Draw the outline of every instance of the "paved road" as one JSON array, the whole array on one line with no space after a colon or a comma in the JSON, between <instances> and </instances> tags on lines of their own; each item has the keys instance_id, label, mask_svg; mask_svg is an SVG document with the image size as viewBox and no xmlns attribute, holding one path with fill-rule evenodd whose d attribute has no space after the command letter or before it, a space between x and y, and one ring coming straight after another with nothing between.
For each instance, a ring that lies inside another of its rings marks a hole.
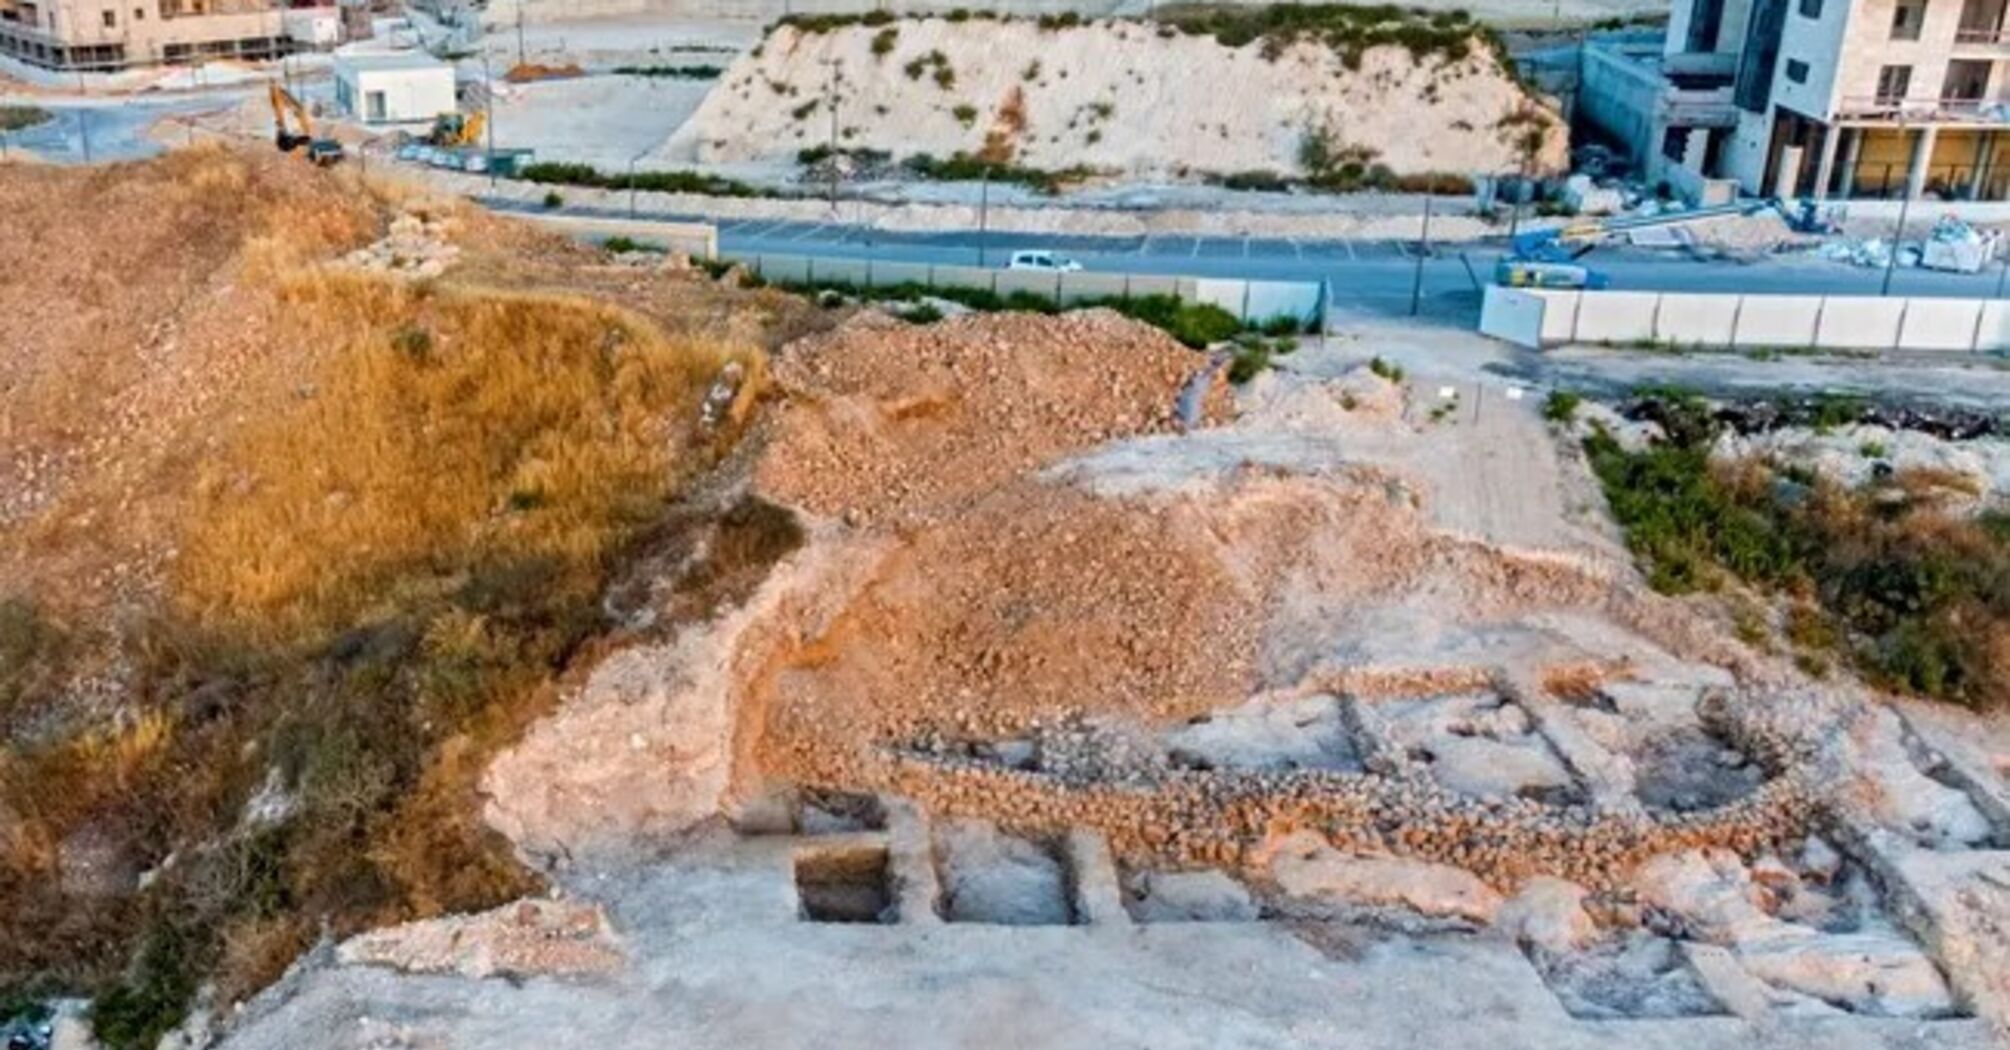
<instances>
[{"instance_id":1,"label":"paved road","mask_svg":"<svg viewBox=\"0 0 2010 1050\"><path fill-rule=\"evenodd\" d=\"M765 220L717 220L722 254L733 256L767 253L959 265L1001 265L1013 249L1046 248L1069 254L1089 270L1260 279L1330 281L1336 305L1376 312L1407 311L1422 249L1417 241L1276 239L1179 236L1113 237L956 232L898 232L838 224ZM1884 272L1808 257L1767 259L1756 263L1704 262L1678 253L1613 247L1592 254L1584 262L1607 274L1614 289L1789 294L1879 294ZM1478 283L1486 281L1504 248L1498 240L1434 245L1423 261L1424 295L1430 303L1475 302ZM1990 297L1999 294L2000 270L1972 276L1903 269L1893 274L1892 295ZM534 204L494 197L483 202L499 210L536 210ZM643 211L636 218L708 222L703 216ZM625 217L626 210L568 206L567 213Z\"/></svg>"}]
</instances>

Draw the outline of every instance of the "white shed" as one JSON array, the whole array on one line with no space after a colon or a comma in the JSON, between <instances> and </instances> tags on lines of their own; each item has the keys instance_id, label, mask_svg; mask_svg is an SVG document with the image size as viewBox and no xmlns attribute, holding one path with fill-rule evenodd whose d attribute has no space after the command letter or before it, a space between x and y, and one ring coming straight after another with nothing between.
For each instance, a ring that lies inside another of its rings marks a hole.
<instances>
[{"instance_id":1,"label":"white shed","mask_svg":"<svg viewBox=\"0 0 2010 1050\"><path fill-rule=\"evenodd\" d=\"M337 55L334 64L337 107L366 124L429 123L440 115L457 111L453 65L421 52L365 52Z\"/></svg>"}]
</instances>

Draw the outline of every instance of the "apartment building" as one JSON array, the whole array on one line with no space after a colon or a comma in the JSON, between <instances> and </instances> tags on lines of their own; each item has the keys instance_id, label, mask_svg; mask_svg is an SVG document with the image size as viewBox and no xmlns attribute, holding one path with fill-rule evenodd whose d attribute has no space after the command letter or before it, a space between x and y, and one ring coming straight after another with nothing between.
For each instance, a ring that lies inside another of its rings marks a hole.
<instances>
[{"instance_id":1,"label":"apartment building","mask_svg":"<svg viewBox=\"0 0 2010 1050\"><path fill-rule=\"evenodd\" d=\"M192 62L210 58L266 59L282 55L290 48L279 0L0 0L0 53L44 68L108 71L139 65Z\"/></svg>"},{"instance_id":2,"label":"apartment building","mask_svg":"<svg viewBox=\"0 0 2010 1050\"><path fill-rule=\"evenodd\" d=\"M2003 200L2010 196L2010 137L1999 133L2010 129L2010 30L2005 16L2010 0L1675 0L1665 40L1658 53L1595 44L1586 50L1586 115L1633 142L1648 175L1680 185L1708 176L1732 179L1747 193L1818 199L1931 195L1946 199ZM1632 94L1616 98L1614 85L1632 85Z\"/></svg>"}]
</instances>

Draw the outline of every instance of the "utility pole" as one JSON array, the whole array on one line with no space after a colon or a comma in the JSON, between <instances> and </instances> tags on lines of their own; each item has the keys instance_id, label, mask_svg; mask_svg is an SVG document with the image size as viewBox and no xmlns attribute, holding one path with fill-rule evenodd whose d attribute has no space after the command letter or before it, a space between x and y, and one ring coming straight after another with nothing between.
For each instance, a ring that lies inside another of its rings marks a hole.
<instances>
[{"instance_id":1,"label":"utility pole","mask_svg":"<svg viewBox=\"0 0 2010 1050\"><path fill-rule=\"evenodd\" d=\"M1904 233L1911 199L1912 177L1912 165L1908 164L1907 179L1902 195L1897 227L1893 237L1881 285L1880 297L1889 296L1898 256ZM1902 119L1899 127L1901 142L1905 139L1905 126Z\"/></svg>"},{"instance_id":2,"label":"utility pole","mask_svg":"<svg viewBox=\"0 0 2010 1050\"><path fill-rule=\"evenodd\" d=\"M830 119L828 164L830 173L829 188L830 204L834 213L838 205L840 159L838 152L839 130L839 105L837 96L839 77L837 60L833 59L826 99Z\"/></svg>"},{"instance_id":3,"label":"utility pole","mask_svg":"<svg viewBox=\"0 0 2010 1050\"><path fill-rule=\"evenodd\" d=\"M88 124L89 106L79 106L77 113L81 144L84 164L88 166L92 161Z\"/></svg>"},{"instance_id":4,"label":"utility pole","mask_svg":"<svg viewBox=\"0 0 2010 1050\"><path fill-rule=\"evenodd\" d=\"M1414 272L1410 314L1416 317L1420 312L1425 260L1430 252L1430 224L1434 194L1426 193L1419 250Z\"/></svg>"},{"instance_id":5,"label":"utility pole","mask_svg":"<svg viewBox=\"0 0 2010 1050\"><path fill-rule=\"evenodd\" d=\"M523 9L523 4L520 0L516 9L516 26L519 48L519 66L526 64Z\"/></svg>"},{"instance_id":6,"label":"utility pole","mask_svg":"<svg viewBox=\"0 0 2010 1050\"><path fill-rule=\"evenodd\" d=\"M637 215L637 203L636 164L641 154L637 153L629 159L627 177L629 192L629 217L632 221Z\"/></svg>"},{"instance_id":7,"label":"utility pole","mask_svg":"<svg viewBox=\"0 0 2010 1050\"><path fill-rule=\"evenodd\" d=\"M978 266L982 269L986 264L986 249L988 217L988 188L990 177L990 166L988 162L982 170L980 185L980 210L978 234Z\"/></svg>"},{"instance_id":8,"label":"utility pole","mask_svg":"<svg viewBox=\"0 0 2010 1050\"><path fill-rule=\"evenodd\" d=\"M485 91L485 103L486 165L492 190L497 184L497 175L494 154L494 139L495 119L493 115L494 99L494 90L490 70L488 51L484 46L482 53L483 82Z\"/></svg>"}]
</instances>

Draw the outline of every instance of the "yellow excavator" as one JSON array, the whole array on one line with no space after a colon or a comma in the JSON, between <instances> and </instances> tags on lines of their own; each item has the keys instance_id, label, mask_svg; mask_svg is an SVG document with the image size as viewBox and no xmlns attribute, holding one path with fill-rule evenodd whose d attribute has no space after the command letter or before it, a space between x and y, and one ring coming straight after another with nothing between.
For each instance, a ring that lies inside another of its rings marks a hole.
<instances>
[{"instance_id":1,"label":"yellow excavator","mask_svg":"<svg viewBox=\"0 0 2010 1050\"><path fill-rule=\"evenodd\" d=\"M315 138L313 120L306 106L277 81L269 82L269 96L275 119L275 141L281 151L290 152L299 147L305 146L307 160L319 166L330 166L342 160L345 152L341 143L333 138ZM296 135L289 125L289 114L299 130Z\"/></svg>"},{"instance_id":2,"label":"yellow excavator","mask_svg":"<svg viewBox=\"0 0 2010 1050\"><path fill-rule=\"evenodd\" d=\"M479 145L485 128L486 116L484 112L478 111L472 114L448 113L437 117L425 140L428 145L445 148L458 148Z\"/></svg>"}]
</instances>

